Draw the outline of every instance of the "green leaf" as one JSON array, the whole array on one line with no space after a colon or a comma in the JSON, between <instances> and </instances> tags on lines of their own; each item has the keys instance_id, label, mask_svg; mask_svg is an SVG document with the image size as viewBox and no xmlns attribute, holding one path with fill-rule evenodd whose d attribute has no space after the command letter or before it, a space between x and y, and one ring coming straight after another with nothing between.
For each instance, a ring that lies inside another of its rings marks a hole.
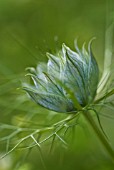
<instances>
[{"instance_id":1,"label":"green leaf","mask_svg":"<svg viewBox=\"0 0 114 170\"><path fill-rule=\"evenodd\" d=\"M27 88L28 87L23 87L24 90L29 94L33 101L34 101L38 104L48 109L58 112L69 112L75 109L74 108L74 107L71 101L58 95L47 93L41 93L33 89Z\"/></svg>"},{"instance_id":2,"label":"green leaf","mask_svg":"<svg viewBox=\"0 0 114 170\"><path fill-rule=\"evenodd\" d=\"M114 96L114 89L111 90L104 95L104 96L100 98L95 101L96 104L102 101L107 98L112 96L113 94Z\"/></svg>"}]
</instances>

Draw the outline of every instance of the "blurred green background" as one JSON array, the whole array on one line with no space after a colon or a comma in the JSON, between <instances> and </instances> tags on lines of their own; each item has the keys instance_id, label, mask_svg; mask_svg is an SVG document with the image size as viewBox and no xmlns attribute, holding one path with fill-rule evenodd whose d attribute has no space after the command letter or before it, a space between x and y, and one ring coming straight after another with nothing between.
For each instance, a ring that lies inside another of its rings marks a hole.
<instances>
[{"instance_id":1,"label":"blurred green background","mask_svg":"<svg viewBox=\"0 0 114 170\"><path fill-rule=\"evenodd\" d=\"M33 122L42 123L52 118L48 118L48 112L39 107L27 98L24 92L18 89L21 85L21 82L26 80L24 76L26 73L25 68L31 66L35 66L40 62L47 61L46 52L56 53L61 47L63 42L67 44L70 48L74 49L74 41L77 37L80 48L84 41L88 42L93 37L97 37L93 44L92 49L100 67L102 73L105 41L106 21L110 22L110 15L108 14L111 10L111 17L113 16L113 12L114 1L96 0L0 0L0 122L10 124L16 125L26 120L26 116ZM45 162L47 169L74 170L110 170L114 169L114 165L113 165L100 144L91 130L86 129L85 123L78 127L73 140L70 140L70 145L68 150L62 148L61 143L56 146L52 155L47 155L47 148L49 147L49 143L44 146L43 150ZM39 154L36 148L34 148L30 155L23 161L24 150L20 150L12 153L0 161L0 170L42 170L44 169L41 162ZM101 119L103 126L109 137L112 144L114 143L113 127L114 129L113 118L109 118L101 117ZM2 140L0 143L0 152L1 154L5 153L6 143ZM11 132L6 129L4 130L0 128L1 137L8 135ZM65 116L53 113L52 119L57 120ZM67 138L72 138L71 136L72 132L69 132ZM32 123L28 125L33 127ZM12 141L11 146L14 145Z\"/></svg>"},{"instance_id":2,"label":"blurred green background","mask_svg":"<svg viewBox=\"0 0 114 170\"><path fill-rule=\"evenodd\" d=\"M93 44L94 50L95 56L99 59L103 57L104 39L105 30L106 26L106 2L103 0L98 1L96 0L91 1L89 0L85 1L81 0L64 0L60 1L54 0L55 1L47 0L43 1L37 0L38 1L32 0L23 0L18 1L8 0L1 0L0 3L0 55L1 62L5 63L6 66L12 69L15 73L22 72L27 66L34 65L40 61L46 60L45 53L47 51L53 51L57 49L55 48L60 48L63 42L64 42L71 47L74 48L74 39L78 37L81 42L81 45L84 41L88 42L94 35L97 39ZM27 52L26 48L31 51L32 55Z\"/></svg>"}]
</instances>

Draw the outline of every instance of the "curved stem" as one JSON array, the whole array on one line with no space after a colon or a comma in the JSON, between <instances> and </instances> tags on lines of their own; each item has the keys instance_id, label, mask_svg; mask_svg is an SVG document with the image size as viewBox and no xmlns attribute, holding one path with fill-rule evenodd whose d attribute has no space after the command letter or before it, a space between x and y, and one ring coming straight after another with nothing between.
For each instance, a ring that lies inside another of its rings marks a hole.
<instances>
[{"instance_id":1,"label":"curved stem","mask_svg":"<svg viewBox=\"0 0 114 170\"><path fill-rule=\"evenodd\" d=\"M111 146L104 135L100 130L93 119L90 113L88 112L90 111L84 111L83 113L82 111L84 118L85 116L85 118L89 123L98 137L101 142L110 156L111 157L113 162L114 162L114 152Z\"/></svg>"}]
</instances>

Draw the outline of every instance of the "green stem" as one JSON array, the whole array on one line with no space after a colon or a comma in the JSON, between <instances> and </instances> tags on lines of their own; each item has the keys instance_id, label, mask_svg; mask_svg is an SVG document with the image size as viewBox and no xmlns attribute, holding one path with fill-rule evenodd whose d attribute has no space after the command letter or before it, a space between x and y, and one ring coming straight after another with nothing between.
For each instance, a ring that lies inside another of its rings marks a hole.
<instances>
[{"instance_id":1,"label":"green stem","mask_svg":"<svg viewBox=\"0 0 114 170\"><path fill-rule=\"evenodd\" d=\"M104 135L100 130L93 119L91 115L88 111L84 111L83 113L82 111L84 118L85 116L85 118L89 123L98 137L101 142L110 156L111 157L113 162L114 162L114 152L109 143Z\"/></svg>"}]
</instances>

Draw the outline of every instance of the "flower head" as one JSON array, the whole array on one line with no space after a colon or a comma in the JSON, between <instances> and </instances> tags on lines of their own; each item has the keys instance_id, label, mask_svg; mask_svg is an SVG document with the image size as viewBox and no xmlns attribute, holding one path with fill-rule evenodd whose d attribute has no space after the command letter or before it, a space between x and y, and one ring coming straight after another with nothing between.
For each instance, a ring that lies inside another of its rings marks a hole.
<instances>
[{"instance_id":1,"label":"flower head","mask_svg":"<svg viewBox=\"0 0 114 170\"><path fill-rule=\"evenodd\" d=\"M76 111L77 109L71 96L70 93L71 91L74 95L74 97L82 107L83 107L93 102L93 101L95 97L98 83L99 75L99 71L97 63L92 53L91 47L91 43L89 43L88 48L88 50L85 49L84 44L81 50L79 49L77 45L76 46L76 52L73 51L68 47L64 44L63 44L61 52L57 55L55 56L51 54L47 53L47 55L49 59L47 65L43 63L42 65L42 63L37 66L36 70L32 68L29 69L31 74L29 74L34 82L34 86L28 85L26 85L23 87L32 99L38 104L48 109L58 112L69 112Z\"/></svg>"}]
</instances>

